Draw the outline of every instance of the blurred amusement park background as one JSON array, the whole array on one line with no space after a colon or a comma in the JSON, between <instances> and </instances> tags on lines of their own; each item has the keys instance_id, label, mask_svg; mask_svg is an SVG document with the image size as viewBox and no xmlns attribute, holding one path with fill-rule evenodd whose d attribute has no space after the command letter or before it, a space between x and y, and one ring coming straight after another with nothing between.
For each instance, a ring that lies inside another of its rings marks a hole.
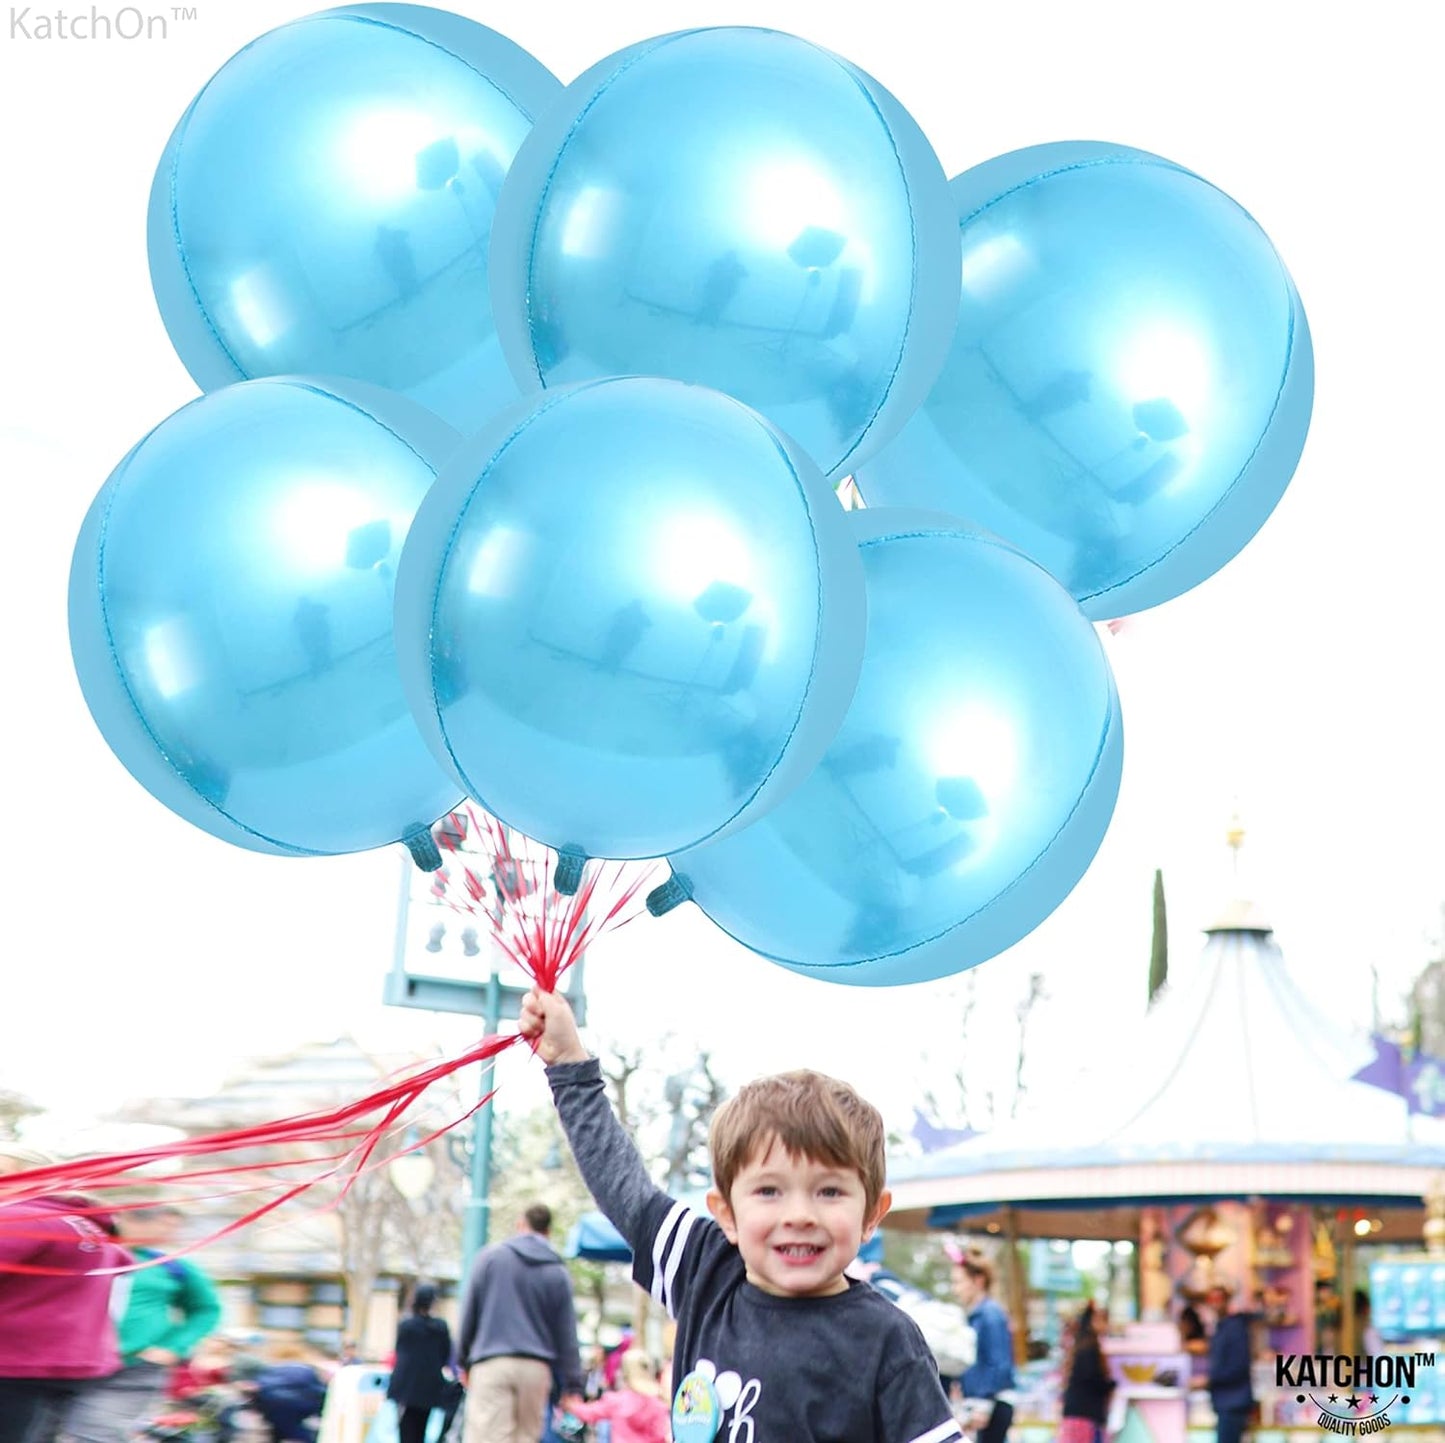
<instances>
[{"instance_id":1,"label":"blurred amusement park background","mask_svg":"<svg viewBox=\"0 0 1445 1443\"><path fill-rule=\"evenodd\" d=\"M1445 958L1425 964L1406 994L1366 1021L1338 1016L1309 992L1308 970L1278 948L1263 900L1245 895L1238 876L1244 833L1237 821L1228 832L1232 877L1197 952L1180 957L1168 951L1164 877L1154 877L1154 946L1132 969L1138 1004L1084 1069L1030 1055L1029 1010L1044 988L1037 975L1015 1009L1014 1096L988 1116L981 1094L1005 1083L959 1061L921 1073L913 1106L888 1113L893 1211L866 1259L924 1295L948 1298L948 1245L967 1238L992 1257L1013 1322L1022 1397L1015 1429L1050 1427L1067 1322L1087 1299L1108 1310L1111 1349L1133 1407L1158 1436L1172 1436L1207 1405L1188 1385L1201 1360L1181 1342L1176 1320L1218 1285L1259 1313L1269 1356L1355 1352L1366 1339L1413 1354L1445 1334L1445 1102L1436 1060L1445 1055ZM628 1249L588 1198L549 1104L505 1082L486 1106L470 1111L493 1084L469 1066L432 1085L386 1162L317 1183L273 1216L226 1235L251 1199L201 1193L187 1208L184 1229L223 1301L223 1335L253 1346L289 1341L328 1357L386 1359L408 1294L420 1279L440 1285L442 1314L455 1316L457 1283L479 1245L510 1232L529 1203L548 1204L571 1269L583 1342L608 1349L630 1334L665 1355L666 1319L627 1279ZM437 825L447 863L437 875L403 869L392 970L377 981L389 1004L489 1032L504 1030L528 981L466 903L461 878L497 864L471 811ZM249 1063L209 1096L132 1099L74 1137L72 1147L112 1151L216 1133L355 1101L418 1058L377 1052L339 1035ZM614 1105L662 1185L697 1199L708 1186L706 1139L709 1116L733 1085L698 1036L595 1041ZM16 1090L0 1095L0 1133L11 1138L47 1137L45 1112ZM1304 1424L1307 1413L1262 1367L1256 1385L1266 1425ZM1423 1379L1395 1424L1434 1428L1445 1415L1445 1401ZM563 979L576 1012L587 1020L585 960ZM966 1040L974 1005L963 990L954 1024ZM143 1168L133 1195L148 1196Z\"/></svg>"}]
</instances>

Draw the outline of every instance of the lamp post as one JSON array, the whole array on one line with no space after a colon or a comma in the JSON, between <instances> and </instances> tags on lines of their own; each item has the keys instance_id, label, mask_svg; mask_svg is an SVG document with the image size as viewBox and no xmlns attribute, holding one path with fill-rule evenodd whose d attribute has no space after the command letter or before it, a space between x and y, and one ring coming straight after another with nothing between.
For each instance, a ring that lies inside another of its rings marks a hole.
<instances>
[{"instance_id":1,"label":"lamp post","mask_svg":"<svg viewBox=\"0 0 1445 1443\"><path fill-rule=\"evenodd\" d=\"M498 947L478 947L475 929L463 929L461 945L464 958L485 957L488 970L486 977L433 975L412 972L407 969L414 882L424 877L409 857L403 857L393 966L386 979L383 996L385 1004L442 1012L461 1013L482 1017L484 1037L497 1035L502 1020L514 1020L520 1017L520 1005L531 986L506 984L499 973L505 961ZM493 1130L493 1104L489 1098L473 1113L468 1197L463 1218L463 1235L459 1284L464 1286L475 1253L487 1243L489 1234ZM566 994L580 1025L585 1024L586 1006L583 979L584 962L581 958L569 970ZM446 922L432 926L422 952L440 955L446 951ZM484 1097L491 1089L494 1063L489 1060L483 1067L480 1090ZM436 917L449 920L454 914L438 908ZM464 840L458 850L468 850Z\"/></svg>"},{"instance_id":2,"label":"lamp post","mask_svg":"<svg viewBox=\"0 0 1445 1443\"><path fill-rule=\"evenodd\" d=\"M474 1115L469 1194L463 1217L462 1264L462 1280L466 1279L472 1258L488 1242L490 1231L490 1201L494 1116L493 1103L489 1098ZM493 964L485 985L484 1037L497 1034L502 1016L515 1020L519 1015L520 1002L528 989L502 986L497 968ZM492 1090L494 1062L489 1060L482 1068L481 1091L484 1096Z\"/></svg>"}]
</instances>

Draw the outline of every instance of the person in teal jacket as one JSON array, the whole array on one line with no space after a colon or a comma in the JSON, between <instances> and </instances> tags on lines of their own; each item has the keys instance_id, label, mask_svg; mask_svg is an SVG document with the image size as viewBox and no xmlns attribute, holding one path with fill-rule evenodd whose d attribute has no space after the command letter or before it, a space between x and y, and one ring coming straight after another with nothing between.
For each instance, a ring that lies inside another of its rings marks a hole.
<instances>
[{"instance_id":1,"label":"person in teal jacket","mask_svg":"<svg viewBox=\"0 0 1445 1443\"><path fill-rule=\"evenodd\" d=\"M122 1369L88 1388L66 1426L67 1434L78 1443L127 1443L136 1425L164 1410L168 1378L174 1366L187 1360L201 1341L217 1327L222 1313L216 1290L203 1271L187 1258L167 1258L177 1243L182 1214L177 1208L160 1206L119 1211L116 1216L123 1244L137 1261L161 1260L118 1278L112 1298Z\"/></svg>"}]
</instances>

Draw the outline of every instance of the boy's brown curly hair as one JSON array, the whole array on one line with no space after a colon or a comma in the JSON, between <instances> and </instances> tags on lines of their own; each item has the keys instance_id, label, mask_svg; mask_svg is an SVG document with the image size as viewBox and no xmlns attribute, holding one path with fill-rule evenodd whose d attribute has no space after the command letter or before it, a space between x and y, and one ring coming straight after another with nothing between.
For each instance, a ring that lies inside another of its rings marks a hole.
<instances>
[{"instance_id":1,"label":"boy's brown curly hair","mask_svg":"<svg viewBox=\"0 0 1445 1443\"><path fill-rule=\"evenodd\" d=\"M719 1108L710 1123L709 1145L716 1188L730 1201L731 1188L740 1170L755 1158L765 1156L772 1142L777 1140L790 1155L827 1163L856 1172L865 1189L865 1219L872 1219L885 1183L885 1131L881 1114L848 1084L811 1070L798 1070L752 1081Z\"/></svg>"}]
</instances>

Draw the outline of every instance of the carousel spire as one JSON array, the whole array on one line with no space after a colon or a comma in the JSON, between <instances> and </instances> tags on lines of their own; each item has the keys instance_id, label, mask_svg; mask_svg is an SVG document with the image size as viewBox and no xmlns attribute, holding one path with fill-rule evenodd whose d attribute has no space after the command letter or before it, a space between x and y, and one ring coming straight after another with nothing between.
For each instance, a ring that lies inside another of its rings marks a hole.
<instances>
[{"instance_id":1,"label":"carousel spire","mask_svg":"<svg viewBox=\"0 0 1445 1443\"><path fill-rule=\"evenodd\" d=\"M1238 807L1236 806L1233 812L1230 824L1226 832L1226 842L1233 854L1233 866L1234 876L1238 878L1239 864L1239 853L1244 841L1246 834L1242 824Z\"/></svg>"},{"instance_id":2,"label":"carousel spire","mask_svg":"<svg viewBox=\"0 0 1445 1443\"><path fill-rule=\"evenodd\" d=\"M1215 921L1203 929L1207 935L1228 932L1241 932L1268 936L1273 929L1255 902L1240 894L1240 855L1246 834L1237 804L1225 835L1226 843L1232 854L1232 869L1234 896L1224 907Z\"/></svg>"}]
</instances>

